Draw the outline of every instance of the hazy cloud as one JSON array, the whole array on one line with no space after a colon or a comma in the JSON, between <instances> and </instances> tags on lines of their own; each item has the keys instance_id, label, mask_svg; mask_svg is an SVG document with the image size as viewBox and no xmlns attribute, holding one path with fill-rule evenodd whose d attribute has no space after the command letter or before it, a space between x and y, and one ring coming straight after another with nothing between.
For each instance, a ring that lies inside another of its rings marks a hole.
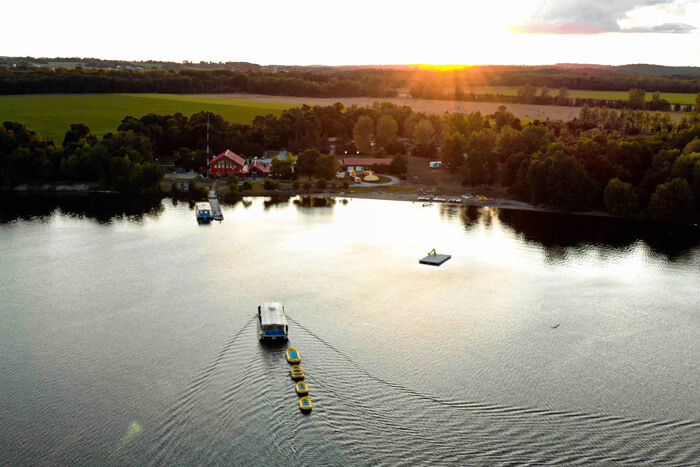
<instances>
[{"instance_id":1,"label":"hazy cloud","mask_svg":"<svg viewBox=\"0 0 700 467\"><path fill-rule=\"evenodd\" d=\"M522 33L567 34L596 34L608 32L657 32L685 33L695 30L694 26L682 23L666 23L650 26L644 26L622 29L617 21L626 18L627 14L636 8L645 7L661 7L668 11L674 10L678 12L684 10L686 5L697 0L541 0L535 12L530 20L511 29Z\"/></svg>"},{"instance_id":2,"label":"hazy cloud","mask_svg":"<svg viewBox=\"0 0 700 467\"><path fill-rule=\"evenodd\" d=\"M628 32L643 33L647 32L660 33L688 33L698 28L691 25L680 23L664 23L660 25L650 26L644 26L622 29L621 32Z\"/></svg>"}]
</instances>

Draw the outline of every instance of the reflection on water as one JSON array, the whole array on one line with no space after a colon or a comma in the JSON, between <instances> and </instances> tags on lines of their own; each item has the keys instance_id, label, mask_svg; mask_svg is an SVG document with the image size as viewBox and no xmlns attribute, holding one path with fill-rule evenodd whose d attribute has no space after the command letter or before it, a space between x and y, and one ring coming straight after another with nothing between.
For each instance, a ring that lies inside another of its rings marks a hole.
<instances>
[{"instance_id":1,"label":"reflection on water","mask_svg":"<svg viewBox=\"0 0 700 467\"><path fill-rule=\"evenodd\" d=\"M121 219L126 219L132 221L141 221L146 216L158 216L163 210L162 200L160 196L135 195L93 194L78 195L74 194L31 194L11 195L5 194L0 196L0 223L7 223L22 220L30 220L46 218L57 212L71 216L94 219L101 223L108 223Z\"/></svg>"},{"instance_id":2,"label":"reflection on water","mask_svg":"<svg viewBox=\"0 0 700 467\"><path fill-rule=\"evenodd\" d=\"M308 208L330 208L336 205L336 199L331 197L309 196L302 196L294 199L294 204L299 207Z\"/></svg>"},{"instance_id":3,"label":"reflection on water","mask_svg":"<svg viewBox=\"0 0 700 467\"><path fill-rule=\"evenodd\" d=\"M292 196L287 195L283 196L273 196L265 199L263 203L264 210L269 210L270 208L277 207L281 207L286 206L289 202Z\"/></svg>"},{"instance_id":4,"label":"reflection on water","mask_svg":"<svg viewBox=\"0 0 700 467\"><path fill-rule=\"evenodd\" d=\"M567 249L591 245L623 250L630 249L642 241L654 252L670 259L681 258L700 243L700 229L696 227L636 221L614 218L484 207L440 204L436 207L444 219L459 218L467 232L477 228L490 228L495 220L510 229L524 240L540 244L552 260L566 255ZM73 216L90 218L102 223L109 223L119 219L140 221L146 216L159 216L164 210L159 196L137 196L106 194L102 195L89 194L33 194L11 195L5 194L0 197L0 223L47 218L56 212ZM264 198L263 203L264 210L286 207L291 200L298 208L332 208L338 201L333 197L280 195ZM240 203L246 208L251 207L255 198L234 196L226 199L225 208L232 208ZM196 201L190 199L187 204L193 211ZM179 206L179 201L173 198L170 202L175 207ZM345 205L349 201L343 197L339 202Z\"/></svg>"},{"instance_id":5,"label":"reflection on water","mask_svg":"<svg viewBox=\"0 0 700 467\"><path fill-rule=\"evenodd\" d=\"M679 258L700 243L700 228L688 226L671 226L666 224L600 217L513 210L502 210L497 213L500 220L529 242L537 242L548 248L555 257L567 248L591 245L608 247L623 250L628 249L641 241L650 247L652 251L672 259Z\"/></svg>"}]
</instances>

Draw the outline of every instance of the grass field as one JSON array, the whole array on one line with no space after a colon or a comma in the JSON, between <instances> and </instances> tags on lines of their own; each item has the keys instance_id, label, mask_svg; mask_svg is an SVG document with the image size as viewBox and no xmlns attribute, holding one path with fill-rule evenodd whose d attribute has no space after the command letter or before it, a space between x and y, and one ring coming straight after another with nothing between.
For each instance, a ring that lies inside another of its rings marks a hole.
<instances>
[{"instance_id":1,"label":"grass field","mask_svg":"<svg viewBox=\"0 0 700 467\"><path fill-rule=\"evenodd\" d=\"M227 120L238 123L251 123L256 116L271 114L279 116L284 109L304 105L331 105L339 101L348 106L352 105L367 106L377 101L388 101L400 106L407 105L417 112L425 112L429 114L480 112L485 115L494 113L502 103L445 101L403 98L388 98L382 99L365 97L347 98L319 98L241 94L225 94L200 96L160 94L86 94L56 95L41 95L0 96L0 121L18 121L45 137L52 138L58 146L72 123L83 123L89 126L94 134L100 135L115 131L124 117L128 115L140 117L149 113L168 114L180 112L187 116L200 111L210 111L221 115ZM544 119L568 121L580 113L580 108L523 104L505 104L515 116L524 120ZM570 90L570 96L604 98L611 99L618 95L620 99L627 99L627 93L608 93L600 91L584 91ZM476 92L517 93L517 87L483 87L472 89ZM667 98L682 96L685 102L694 102L695 96L690 94L666 94ZM674 119L680 119L679 113L672 113Z\"/></svg>"},{"instance_id":2,"label":"grass field","mask_svg":"<svg viewBox=\"0 0 700 467\"><path fill-rule=\"evenodd\" d=\"M142 94L98 94L74 95L36 95L0 96L0 122L8 121L17 121L23 123L27 128L53 140L59 146L71 123L84 123L97 135L115 131L125 116L141 117L149 113L168 114L180 112L188 116L200 111L210 111L221 115L227 120L238 123L251 123L256 116L271 114L279 116L283 110L294 105L279 103L263 103L250 101L183 95Z\"/></svg>"},{"instance_id":3,"label":"grass field","mask_svg":"<svg viewBox=\"0 0 700 467\"><path fill-rule=\"evenodd\" d=\"M569 89L569 97L598 99L605 100L621 100L626 101L628 98L628 92L624 91L607 91L579 90ZM517 95L518 86L478 86L476 87L462 89L463 92L472 92L475 94L485 94L489 93L509 95ZM661 97L667 99L669 103L691 104L695 104L695 94L673 93L661 93ZM646 91L646 100L650 102L653 92ZM557 95L559 89L550 89L550 95L553 96Z\"/></svg>"}]
</instances>

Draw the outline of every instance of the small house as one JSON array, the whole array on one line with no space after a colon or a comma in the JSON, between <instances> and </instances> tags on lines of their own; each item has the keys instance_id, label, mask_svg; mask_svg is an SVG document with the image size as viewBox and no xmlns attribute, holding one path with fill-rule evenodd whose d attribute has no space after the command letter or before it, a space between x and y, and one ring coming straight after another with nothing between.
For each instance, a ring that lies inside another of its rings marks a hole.
<instances>
[{"instance_id":1,"label":"small house","mask_svg":"<svg viewBox=\"0 0 700 467\"><path fill-rule=\"evenodd\" d=\"M245 163L246 162L244 158L229 150L226 151L213 158L208 164L209 172L212 176L226 176L231 174L235 174L241 176L245 176L249 173L248 168Z\"/></svg>"}]
</instances>

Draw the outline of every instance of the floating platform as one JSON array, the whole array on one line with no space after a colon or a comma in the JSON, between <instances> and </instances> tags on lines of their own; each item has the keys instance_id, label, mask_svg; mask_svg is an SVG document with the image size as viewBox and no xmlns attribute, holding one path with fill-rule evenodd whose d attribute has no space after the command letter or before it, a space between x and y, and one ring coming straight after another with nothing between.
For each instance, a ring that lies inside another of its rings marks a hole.
<instances>
[{"instance_id":1,"label":"floating platform","mask_svg":"<svg viewBox=\"0 0 700 467\"><path fill-rule=\"evenodd\" d=\"M429 254L423 258L419 260L419 263L428 265L439 266L441 265L451 258L451 255L432 253L434 254Z\"/></svg>"},{"instance_id":2,"label":"floating platform","mask_svg":"<svg viewBox=\"0 0 700 467\"><path fill-rule=\"evenodd\" d=\"M212 218L220 221L224 219L223 214L218 198L216 190L209 190L208 200L211 206Z\"/></svg>"}]
</instances>

